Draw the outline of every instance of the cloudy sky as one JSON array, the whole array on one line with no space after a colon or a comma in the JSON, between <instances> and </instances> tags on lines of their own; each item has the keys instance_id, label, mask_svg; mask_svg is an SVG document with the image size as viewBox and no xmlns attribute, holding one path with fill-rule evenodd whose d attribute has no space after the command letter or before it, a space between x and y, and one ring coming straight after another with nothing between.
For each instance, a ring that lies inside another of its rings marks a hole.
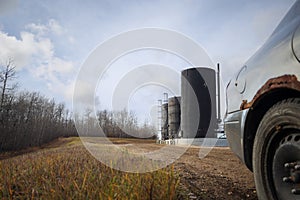
<instances>
[{"instance_id":1,"label":"cloudy sky","mask_svg":"<svg viewBox=\"0 0 300 200\"><path fill-rule=\"evenodd\" d=\"M54 1L50 0L30 0L26 1L10 0L0 0L0 60L3 64L9 59L13 59L18 72L18 81L21 86L20 90L39 91L44 95L50 98L54 98L58 101L64 101L68 106L72 102L74 83L81 67L90 54L97 46L116 35L130 30L151 27L176 31L187 36L197 42L206 52L214 64L220 62L223 81L228 82L230 78L243 64L263 43L272 32L280 20L296 0L266 0L262 1L238 0L200 0L156 1L89 0L85 1L73 0ZM112 94L113 88L126 73L124 69L133 70L132 66L139 66L154 63L172 67L179 71L187 67L188 63L177 57L164 52L146 50L142 53L138 52L123 57L113 64L115 66L108 70L105 81L106 87L100 91L96 101L102 108L106 108L108 100L103 99ZM159 94L164 91L172 92L165 88L160 88L154 85L144 89L136 90L131 95L133 104L143 106L141 99L148 99L148 104L155 104ZM122 67L123 73L117 73Z\"/></svg>"}]
</instances>

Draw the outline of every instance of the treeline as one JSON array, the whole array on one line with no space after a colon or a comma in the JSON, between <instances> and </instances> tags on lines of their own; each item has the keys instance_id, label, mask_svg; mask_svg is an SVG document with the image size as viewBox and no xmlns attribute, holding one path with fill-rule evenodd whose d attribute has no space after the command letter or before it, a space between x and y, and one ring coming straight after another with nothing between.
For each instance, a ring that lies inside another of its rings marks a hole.
<instances>
[{"instance_id":1,"label":"treeline","mask_svg":"<svg viewBox=\"0 0 300 200\"><path fill-rule=\"evenodd\" d=\"M135 113L125 110L119 111L107 111L109 110L97 111L96 116L90 111L92 110L87 110L83 117L75 116L76 122L77 127L80 134L80 136L98 136L102 134L99 131L99 125L103 132L107 137L130 138L141 138L156 139L157 136L155 127L146 121L141 125L138 124L138 120Z\"/></svg>"},{"instance_id":2,"label":"treeline","mask_svg":"<svg viewBox=\"0 0 300 200\"><path fill-rule=\"evenodd\" d=\"M22 92L16 95L7 95L1 107L0 118L0 133L1 131L0 140L0 150L14 150L32 146L39 146L52 140L59 137L78 136L70 113L65 107L64 104L56 104L55 101L46 98L37 93Z\"/></svg>"},{"instance_id":3,"label":"treeline","mask_svg":"<svg viewBox=\"0 0 300 200\"><path fill-rule=\"evenodd\" d=\"M61 136L76 136L77 134L72 118L71 114L63 103L57 104L53 99L49 99L35 92L17 92L16 75L15 68L10 60L6 65L0 67L0 89L1 93L0 106L0 151L7 150L16 150L32 146L39 146Z\"/></svg>"},{"instance_id":4,"label":"treeline","mask_svg":"<svg viewBox=\"0 0 300 200\"><path fill-rule=\"evenodd\" d=\"M94 117L89 109L83 116L73 116L73 113L69 111L63 103L57 103L52 99L47 98L36 92L17 92L16 74L15 67L10 59L6 65L1 65L0 70L0 151L15 150L33 146L39 146L56 138L61 137L78 136L77 129L79 129L80 136L99 136L99 124L107 137L121 137L156 138L155 128L146 122L139 127L137 118L132 112L122 111L114 112L105 110L97 112L96 117ZM73 118L76 118L76 128Z\"/></svg>"}]
</instances>

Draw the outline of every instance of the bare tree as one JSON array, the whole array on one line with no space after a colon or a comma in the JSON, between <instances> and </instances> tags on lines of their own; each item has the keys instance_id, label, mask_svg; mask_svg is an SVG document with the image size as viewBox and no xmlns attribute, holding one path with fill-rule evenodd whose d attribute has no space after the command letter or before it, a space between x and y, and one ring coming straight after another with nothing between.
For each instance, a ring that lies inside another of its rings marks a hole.
<instances>
[{"instance_id":1,"label":"bare tree","mask_svg":"<svg viewBox=\"0 0 300 200\"><path fill-rule=\"evenodd\" d=\"M12 95L11 94L17 87L17 83L10 82L17 78L16 75L16 68L14 64L12 59L9 59L5 65L1 65L0 77L0 81L1 87L0 85L1 95L0 108L3 108L5 102L8 95Z\"/></svg>"}]
</instances>

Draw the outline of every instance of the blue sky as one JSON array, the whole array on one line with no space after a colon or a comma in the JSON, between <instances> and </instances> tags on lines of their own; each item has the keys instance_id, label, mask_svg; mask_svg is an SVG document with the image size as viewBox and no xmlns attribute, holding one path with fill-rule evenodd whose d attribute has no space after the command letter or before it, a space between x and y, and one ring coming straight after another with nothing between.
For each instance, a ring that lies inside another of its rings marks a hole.
<instances>
[{"instance_id":1,"label":"blue sky","mask_svg":"<svg viewBox=\"0 0 300 200\"><path fill-rule=\"evenodd\" d=\"M67 0L63 1L37 0L20 1L16 0L0 0L0 62L5 62L8 58L12 58L18 70L19 81L21 88L31 91L39 91L46 96L71 104L73 93L74 81L81 66L90 53L100 44L113 36L123 32L146 27L154 27L173 30L188 36L200 44L210 57L214 64L220 62L223 81L227 82L230 78L243 64L263 43L272 32L281 19L295 1L291 0L267 0L263 1L237 0L196 0L160 1L137 1L105 0L91 1ZM133 60L139 59L139 64L155 63L160 63L166 65L177 65L176 70L180 70L187 67L187 63L167 54L148 51L141 54L132 55L115 63L115 69L132 64ZM160 98L156 95L150 95L148 107L153 110L151 104L156 104L154 100ZM145 89L140 91L141 95L149 96L149 91L161 93L164 89L156 90L149 88L148 94ZM102 102L99 95L100 108L106 108L107 101ZM133 96L137 99L142 99L136 91ZM111 71L109 77L114 78L114 71ZM114 88L106 87L108 93Z\"/></svg>"}]
</instances>

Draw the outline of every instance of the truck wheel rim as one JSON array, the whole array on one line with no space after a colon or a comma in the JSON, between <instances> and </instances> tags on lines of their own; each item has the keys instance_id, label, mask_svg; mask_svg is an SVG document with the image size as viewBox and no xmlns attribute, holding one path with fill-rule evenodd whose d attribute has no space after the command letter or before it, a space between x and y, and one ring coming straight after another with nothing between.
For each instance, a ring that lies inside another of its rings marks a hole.
<instances>
[{"instance_id":1,"label":"truck wheel rim","mask_svg":"<svg viewBox=\"0 0 300 200\"><path fill-rule=\"evenodd\" d=\"M275 152L272 168L272 172L274 184L276 191L278 199L294 199L300 197L300 132L296 132L298 133L293 133L289 134L281 140L279 145Z\"/></svg>"}]
</instances>

